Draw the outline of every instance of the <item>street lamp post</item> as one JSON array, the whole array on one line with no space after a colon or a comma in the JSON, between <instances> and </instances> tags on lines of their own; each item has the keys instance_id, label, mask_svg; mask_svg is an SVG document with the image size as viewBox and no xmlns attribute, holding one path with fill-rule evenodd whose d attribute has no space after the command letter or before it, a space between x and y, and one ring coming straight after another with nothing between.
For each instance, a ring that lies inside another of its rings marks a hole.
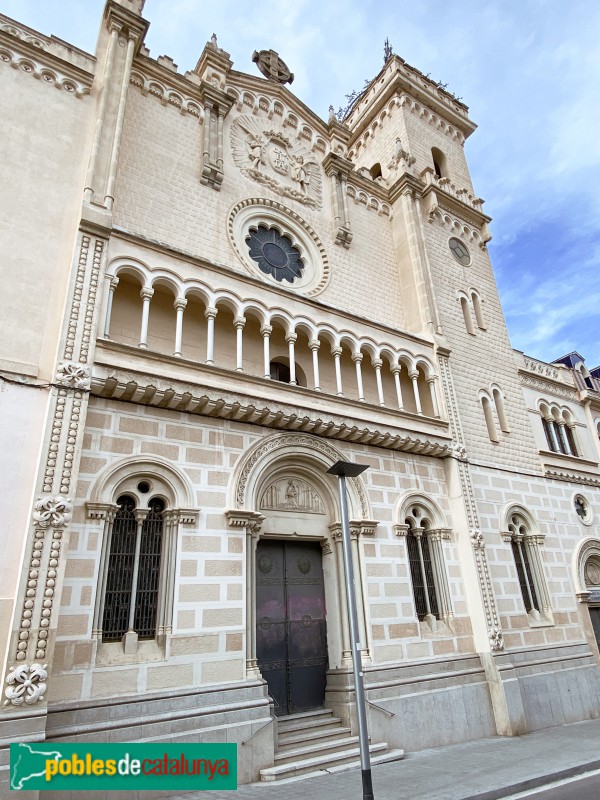
<instances>
[{"instance_id":1,"label":"street lamp post","mask_svg":"<svg viewBox=\"0 0 600 800\"><path fill-rule=\"evenodd\" d=\"M368 732L367 728L366 707L357 615L356 596L352 559L347 497L346 477L356 477L367 469L369 465L361 465L350 462L338 461L326 472L338 476L338 481L341 515L343 552L346 583L347 602L349 614L350 632L357 713L363 793L363 800L373 800L373 793Z\"/></svg>"}]
</instances>

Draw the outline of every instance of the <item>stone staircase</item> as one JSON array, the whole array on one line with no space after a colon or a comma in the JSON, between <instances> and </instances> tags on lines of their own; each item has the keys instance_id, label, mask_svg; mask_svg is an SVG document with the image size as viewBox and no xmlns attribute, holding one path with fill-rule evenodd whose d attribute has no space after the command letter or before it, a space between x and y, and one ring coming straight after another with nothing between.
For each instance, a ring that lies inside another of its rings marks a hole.
<instances>
[{"instance_id":1,"label":"stone staircase","mask_svg":"<svg viewBox=\"0 0 600 800\"><path fill-rule=\"evenodd\" d=\"M288 716L277 719L278 731L278 747L274 761L274 766L260 770L261 781L280 781L322 773L342 770L360 766L359 736L352 736L349 728L343 727L341 719L334 717L331 710L321 709ZM404 758L404 750L390 750L386 743L370 744L371 763L375 764Z\"/></svg>"}]
</instances>

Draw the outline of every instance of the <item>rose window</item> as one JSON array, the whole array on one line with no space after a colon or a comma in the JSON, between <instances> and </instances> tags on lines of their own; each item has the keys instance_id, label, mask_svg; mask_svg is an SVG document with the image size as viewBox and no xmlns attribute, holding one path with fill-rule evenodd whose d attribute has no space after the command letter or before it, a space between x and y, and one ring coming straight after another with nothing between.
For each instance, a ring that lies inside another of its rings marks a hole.
<instances>
[{"instance_id":1,"label":"rose window","mask_svg":"<svg viewBox=\"0 0 600 800\"><path fill-rule=\"evenodd\" d=\"M304 266L299 250L294 245L289 237L280 233L274 228L259 225L256 229L252 229L246 239L250 256L256 263L261 271L280 282L286 280L292 283L297 279L302 277Z\"/></svg>"}]
</instances>

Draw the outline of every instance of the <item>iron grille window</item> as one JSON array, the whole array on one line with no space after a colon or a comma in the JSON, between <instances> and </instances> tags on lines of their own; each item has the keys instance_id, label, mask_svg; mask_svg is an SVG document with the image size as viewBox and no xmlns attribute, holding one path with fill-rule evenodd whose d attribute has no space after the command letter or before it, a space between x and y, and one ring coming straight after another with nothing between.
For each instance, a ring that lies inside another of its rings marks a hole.
<instances>
[{"instance_id":1,"label":"iron grille window","mask_svg":"<svg viewBox=\"0 0 600 800\"><path fill-rule=\"evenodd\" d=\"M117 503L119 507L113 525L104 603L102 638L104 642L120 641L130 627L131 610L133 605L133 628L140 638L153 638L156 634L156 625L163 530L163 512L165 507L163 501L157 498L150 501L148 514L140 526L136 519L134 499L127 494L118 498ZM138 554L136 580L136 549Z\"/></svg>"},{"instance_id":2,"label":"iron grille window","mask_svg":"<svg viewBox=\"0 0 600 800\"><path fill-rule=\"evenodd\" d=\"M433 615L436 619L440 618L431 557L428 539L425 529L421 535L417 536L411 526L406 537L414 600L418 619L423 620L428 615ZM407 525L411 524L410 520L406 520Z\"/></svg>"},{"instance_id":3,"label":"iron grille window","mask_svg":"<svg viewBox=\"0 0 600 800\"><path fill-rule=\"evenodd\" d=\"M533 611L539 612L540 608L534 579L529 559L527 536L529 532L524 520L516 514L510 518L509 530L512 535L511 545L522 597L527 612Z\"/></svg>"}]
</instances>

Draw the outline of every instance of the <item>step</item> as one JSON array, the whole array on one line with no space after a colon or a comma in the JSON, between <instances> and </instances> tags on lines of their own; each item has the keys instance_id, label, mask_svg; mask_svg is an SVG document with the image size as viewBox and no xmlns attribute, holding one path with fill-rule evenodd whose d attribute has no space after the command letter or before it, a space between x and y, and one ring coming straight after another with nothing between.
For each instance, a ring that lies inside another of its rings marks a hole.
<instances>
[{"instance_id":1,"label":"step","mask_svg":"<svg viewBox=\"0 0 600 800\"><path fill-rule=\"evenodd\" d=\"M278 721L278 731L285 734L286 733L306 731L328 727L333 727L341 725L342 719L331 716L325 716L317 718L297 719L291 720L283 726Z\"/></svg>"},{"instance_id":2,"label":"step","mask_svg":"<svg viewBox=\"0 0 600 800\"><path fill-rule=\"evenodd\" d=\"M297 782L303 780L313 777L322 776L326 774L338 773L361 767L360 759L332 766L303 773L298 773L294 776L277 779L262 779L267 780L276 781L277 785ZM372 756L370 761L372 766L392 761L404 759L404 750L398 749L379 755Z\"/></svg>"},{"instance_id":3,"label":"step","mask_svg":"<svg viewBox=\"0 0 600 800\"><path fill-rule=\"evenodd\" d=\"M285 728L298 722L305 721L307 722L332 718L333 714L332 710L328 709L318 709L316 710L280 717L277 717L277 722L280 729Z\"/></svg>"},{"instance_id":4,"label":"step","mask_svg":"<svg viewBox=\"0 0 600 800\"><path fill-rule=\"evenodd\" d=\"M278 750L275 756L275 765L311 757L323 753L333 753L357 746L359 741L358 736L347 736L337 738L325 743L320 742L316 744L313 743L284 750Z\"/></svg>"},{"instance_id":5,"label":"step","mask_svg":"<svg viewBox=\"0 0 600 800\"><path fill-rule=\"evenodd\" d=\"M360 747L353 747L341 752L322 755L260 770L261 781L269 782L292 777L306 773L326 770L329 771L334 767L349 762L360 762ZM383 755L387 750L387 743L370 745L370 753L374 756Z\"/></svg>"},{"instance_id":6,"label":"step","mask_svg":"<svg viewBox=\"0 0 600 800\"><path fill-rule=\"evenodd\" d=\"M308 740L313 741L323 742L343 736L347 736L351 734L351 728L341 727L325 727L321 729L311 729L308 734L300 732L278 733L278 749L304 743Z\"/></svg>"}]
</instances>

